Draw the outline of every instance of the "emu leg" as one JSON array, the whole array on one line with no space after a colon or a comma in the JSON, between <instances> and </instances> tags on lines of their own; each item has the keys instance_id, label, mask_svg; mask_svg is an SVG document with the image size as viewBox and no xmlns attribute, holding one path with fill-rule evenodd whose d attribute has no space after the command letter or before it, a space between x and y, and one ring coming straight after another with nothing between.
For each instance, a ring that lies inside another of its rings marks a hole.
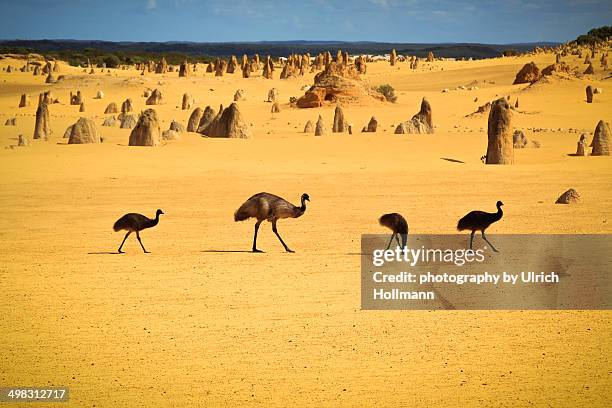
<instances>
[{"instance_id":1,"label":"emu leg","mask_svg":"<svg viewBox=\"0 0 612 408\"><path fill-rule=\"evenodd\" d=\"M490 245L494 252L499 252L488 240L485 235L484 231L482 231L482 236L485 241Z\"/></svg>"},{"instance_id":2,"label":"emu leg","mask_svg":"<svg viewBox=\"0 0 612 408\"><path fill-rule=\"evenodd\" d=\"M391 238L388 245L386 249L388 250L389 249L392 242L395 236L395 234L394 232L391 236Z\"/></svg>"},{"instance_id":3,"label":"emu leg","mask_svg":"<svg viewBox=\"0 0 612 408\"><path fill-rule=\"evenodd\" d=\"M273 221L272 226L273 231L279 239L282 244L287 252L289 252L293 253L294 251L289 248L288 247L283 240L279 234L277 230L276 223L276 221Z\"/></svg>"},{"instance_id":4,"label":"emu leg","mask_svg":"<svg viewBox=\"0 0 612 408\"><path fill-rule=\"evenodd\" d=\"M142 242L138 231L135 233L137 234L137 238L144 252L144 253L148 253L150 252L146 250Z\"/></svg>"},{"instance_id":5,"label":"emu leg","mask_svg":"<svg viewBox=\"0 0 612 408\"><path fill-rule=\"evenodd\" d=\"M123 246L126 240L131 233L131 231L128 231L123 240L118 250L118 253L125 253L122 250L122 246Z\"/></svg>"},{"instance_id":6,"label":"emu leg","mask_svg":"<svg viewBox=\"0 0 612 408\"><path fill-rule=\"evenodd\" d=\"M395 236L397 243L400 248L402 248L400 240L400 234L398 233L396 233Z\"/></svg>"},{"instance_id":7,"label":"emu leg","mask_svg":"<svg viewBox=\"0 0 612 408\"><path fill-rule=\"evenodd\" d=\"M258 220L255 225L254 236L252 250L254 252L264 252L262 251L257 249L256 246L257 236L259 227L262 221L260 220Z\"/></svg>"},{"instance_id":8,"label":"emu leg","mask_svg":"<svg viewBox=\"0 0 612 408\"><path fill-rule=\"evenodd\" d=\"M470 240L469 249L471 250L472 248L473 240L475 232L476 231L472 231L470 236Z\"/></svg>"},{"instance_id":9,"label":"emu leg","mask_svg":"<svg viewBox=\"0 0 612 408\"><path fill-rule=\"evenodd\" d=\"M402 249L407 247L407 242L408 234L401 234L402 242L402 246L401 244Z\"/></svg>"}]
</instances>

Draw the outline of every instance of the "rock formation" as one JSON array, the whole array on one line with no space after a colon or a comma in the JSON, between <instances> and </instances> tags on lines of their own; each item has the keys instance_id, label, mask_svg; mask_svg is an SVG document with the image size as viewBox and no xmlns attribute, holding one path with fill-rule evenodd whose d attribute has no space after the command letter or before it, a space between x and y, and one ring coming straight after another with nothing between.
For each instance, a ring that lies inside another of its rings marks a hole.
<instances>
[{"instance_id":1,"label":"rock formation","mask_svg":"<svg viewBox=\"0 0 612 408\"><path fill-rule=\"evenodd\" d=\"M393 66L396 64L397 56L395 48L394 50L393 48L390 54L390 65Z\"/></svg>"},{"instance_id":2,"label":"rock formation","mask_svg":"<svg viewBox=\"0 0 612 408\"><path fill-rule=\"evenodd\" d=\"M344 114L342 109L340 106L336 106L335 110L333 123L332 132L337 133L341 133L346 131L347 129L347 123L344 117Z\"/></svg>"},{"instance_id":3,"label":"rock formation","mask_svg":"<svg viewBox=\"0 0 612 408\"><path fill-rule=\"evenodd\" d=\"M180 123L175 120L172 120L171 125L170 123L169 129L178 133L184 133L185 131L185 127Z\"/></svg>"},{"instance_id":4,"label":"rock formation","mask_svg":"<svg viewBox=\"0 0 612 408\"><path fill-rule=\"evenodd\" d=\"M250 66L248 63L242 67L242 77L245 78L249 78L251 71Z\"/></svg>"},{"instance_id":5,"label":"rock formation","mask_svg":"<svg viewBox=\"0 0 612 408\"><path fill-rule=\"evenodd\" d=\"M270 56L268 56L265 63L264 62L263 74L262 74L264 78L269 79L273 79L273 75L274 67L271 59Z\"/></svg>"},{"instance_id":6,"label":"rock formation","mask_svg":"<svg viewBox=\"0 0 612 408\"><path fill-rule=\"evenodd\" d=\"M426 98L423 98L422 101L420 111L416 114L408 121L400 123L395 130L395 134L434 134L434 129L432 119L432 110L431 106Z\"/></svg>"},{"instance_id":7,"label":"rock formation","mask_svg":"<svg viewBox=\"0 0 612 408\"><path fill-rule=\"evenodd\" d=\"M360 56L355 59L355 67L358 73L361 74L365 74L367 70L366 60L364 56Z\"/></svg>"},{"instance_id":8,"label":"rock formation","mask_svg":"<svg viewBox=\"0 0 612 408\"><path fill-rule=\"evenodd\" d=\"M593 89L591 85L588 85L586 88L586 99L587 103L592 103L593 101Z\"/></svg>"},{"instance_id":9,"label":"rock formation","mask_svg":"<svg viewBox=\"0 0 612 408\"><path fill-rule=\"evenodd\" d=\"M164 131L161 136L163 140L167 141L172 140L176 140L180 139L179 133L171 129Z\"/></svg>"},{"instance_id":10,"label":"rock formation","mask_svg":"<svg viewBox=\"0 0 612 408\"><path fill-rule=\"evenodd\" d=\"M121 111L121 113L125 114L126 113L133 112L133 109L132 102L131 98L127 98L122 104Z\"/></svg>"},{"instance_id":11,"label":"rock formation","mask_svg":"<svg viewBox=\"0 0 612 408\"><path fill-rule=\"evenodd\" d=\"M325 126L322 118L320 114L319 116L316 124L315 131L315 136L322 136L326 134Z\"/></svg>"},{"instance_id":12,"label":"rock formation","mask_svg":"<svg viewBox=\"0 0 612 408\"><path fill-rule=\"evenodd\" d=\"M226 71L227 67L227 62L223 59L217 59L215 65L215 76L223 76Z\"/></svg>"},{"instance_id":13,"label":"rock formation","mask_svg":"<svg viewBox=\"0 0 612 408\"><path fill-rule=\"evenodd\" d=\"M245 90L239 89L235 92L233 100L236 102L244 99Z\"/></svg>"},{"instance_id":14,"label":"rock formation","mask_svg":"<svg viewBox=\"0 0 612 408\"><path fill-rule=\"evenodd\" d=\"M163 103L163 99L161 91L157 89L155 89L147 99L146 101L146 105L159 105Z\"/></svg>"},{"instance_id":15,"label":"rock formation","mask_svg":"<svg viewBox=\"0 0 612 408\"><path fill-rule=\"evenodd\" d=\"M250 138L252 135L251 131L239 111L236 103L234 102L227 108L220 112L211 123L202 130L202 133L210 137L235 138Z\"/></svg>"},{"instance_id":16,"label":"rock formation","mask_svg":"<svg viewBox=\"0 0 612 408\"><path fill-rule=\"evenodd\" d=\"M486 164L513 164L514 160L513 143L511 120L511 112L506 98L500 98L492 103L491 109L488 120L488 142L486 158Z\"/></svg>"},{"instance_id":17,"label":"rock formation","mask_svg":"<svg viewBox=\"0 0 612 408\"><path fill-rule=\"evenodd\" d=\"M85 102L81 102L79 109L79 112L85 112L86 108L85 106Z\"/></svg>"},{"instance_id":18,"label":"rock formation","mask_svg":"<svg viewBox=\"0 0 612 408\"><path fill-rule=\"evenodd\" d=\"M132 114L122 114L120 117L121 122L120 124L120 128L123 129L131 129L135 127L137 122L136 117Z\"/></svg>"},{"instance_id":19,"label":"rock formation","mask_svg":"<svg viewBox=\"0 0 612 408\"><path fill-rule=\"evenodd\" d=\"M301 108L313 108L322 106L326 102L334 102L348 104L367 99L368 100L376 99L380 101L384 101L385 97L377 91L373 90L365 85L361 80L359 75L354 65L345 65L332 62L326 66L325 70L315 75L314 84L297 102L297 106Z\"/></svg>"},{"instance_id":20,"label":"rock formation","mask_svg":"<svg viewBox=\"0 0 612 408\"><path fill-rule=\"evenodd\" d=\"M601 119L597 125L594 134L593 140L591 144L592 148L591 156L608 156L611 154L612 142L612 135L609 124Z\"/></svg>"},{"instance_id":21,"label":"rock formation","mask_svg":"<svg viewBox=\"0 0 612 408\"><path fill-rule=\"evenodd\" d=\"M211 123L215 120L216 116L216 112L208 105L204 110L202 114L197 128L197 132L202 134ZM219 112L221 114L223 108L221 105Z\"/></svg>"},{"instance_id":22,"label":"rock formation","mask_svg":"<svg viewBox=\"0 0 612 408\"><path fill-rule=\"evenodd\" d=\"M279 93L277 89L275 88L271 88L268 93L268 97L267 102L276 102L278 99Z\"/></svg>"},{"instance_id":23,"label":"rock formation","mask_svg":"<svg viewBox=\"0 0 612 408\"><path fill-rule=\"evenodd\" d=\"M64 140L69 138L71 133L72 133L72 129L74 126L74 124L72 124L67 127L63 135Z\"/></svg>"},{"instance_id":24,"label":"rock formation","mask_svg":"<svg viewBox=\"0 0 612 408\"><path fill-rule=\"evenodd\" d=\"M571 204L578 203L580 200L580 196L576 190L572 188L571 188L565 192L556 200L555 204Z\"/></svg>"},{"instance_id":25,"label":"rock formation","mask_svg":"<svg viewBox=\"0 0 612 408\"><path fill-rule=\"evenodd\" d=\"M129 146L158 146L161 134L160 127L155 110L151 109L148 109L141 113L136 125L132 130L129 139Z\"/></svg>"},{"instance_id":26,"label":"rock formation","mask_svg":"<svg viewBox=\"0 0 612 408\"><path fill-rule=\"evenodd\" d=\"M163 74L168 72L168 65L164 57L162 57L162 58L155 68L155 73L159 74Z\"/></svg>"},{"instance_id":27,"label":"rock formation","mask_svg":"<svg viewBox=\"0 0 612 408\"><path fill-rule=\"evenodd\" d=\"M81 144L96 143L100 143L101 141L96 128L94 121L90 119L81 117L72 127L71 132L69 137L68 144Z\"/></svg>"},{"instance_id":28,"label":"rock formation","mask_svg":"<svg viewBox=\"0 0 612 408\"><path fill-rule=\"evenodd\" d=\"M198 107L198 108L194 109L188 120L187 131L190 132L197 132L199 125L199 123L203 113L202 109Z\"/></svg>"},{"instance_id":29,"label":"rock formation","mask_svg":"<svg viewBox=\"0 0 612 408\"><path fill-rule=\"evenodd\" d=\"M308 120L305 125L303 133L313 133L315 129L313 124L312 121Z\"/></svg>"},{"instance_id":30,"label":"rock formation","mask_svg":"<svg viewBox=\"0 0 612 408\"><path fill-rule=\"evenodd\" d=\"M377 131L377 124L378 126L377 120L373 115L366 127L364 127L362 131L365 132L370 132L372 133Z\"/></svg>"},{"instance_id":31,"label":"rock formation","mask_svg":"<svg viewBox=\"0 0 612 408\"><path fill-rule=\"evenodd\" d=\"M110 116L106 118L105 118L103 122L102 126L108 127L112 127L115 126L116 122L116 120L115 116Z\"/></svg>"},{"instance_id":32,"label":"rock formation","mask_svg":"<svg viewBox=\"0 0 612 408\"><path fill-rule=\"evenodd\" d=\"M551 75L555 73L563 73L571 75L572 71L570 66L564 62L560 62L548 66L544 68L541 72L541 76L547 76Z\"/></svg>"},{"instance_id":33,"label":"rock formation","mask_svg":"<svg viewBox=\"0 0 612 408\"><path fill-rule=\"evenodd\" d=\"M30 141L27 137L22 134L19 134L18 137L18 144L17 146L25 147L30 145Z\"/></svg>"},{"instance_id":34,"label":"rock formation","mask_svg":"<svg viewBox=\"0 0 612 408\"><path fill-rule=\"evenodd\" d=\"M271 109L271 113L276 113L280 112L280 104L279 106L278 102L274 102L272 105Z\"/></svg>"},{"instance_id":35,"label":"rock formation","mask_svg":"<svg viewBox=\"0 0 612 408\"><path fill-rule=\"evenodd\" d=\"M105 108L104 114L113 114L118 113L118 109L116 103L112 102Z\"/></svg>"},{"instance_id":36,"label":"rock formation","mask_svg":"<svg viewBox=\"0 0 612 408\"><path fill-rule=\"evenodd\" d=\"M19 105L19 108L26 107L30 105L30 101L29 97L26 94L22 94L21 97Z\"/></svg>"},{"instance_id":37,"label":"rock formation","mask_svg":"<svg viewBox=\"0 0 612 408\"><path fill-rule=\"evenodd\" d=\"M188 93L185 93L182 98L182 102L181 107L182 110L187 110L191 109L193 104L193 100L192 96Z\"/></svg>"},{"instance_id":38,"label":"rock formation","mask_svg":"<svg viewBox=\"0 0 612 408\"><path fill-rule=\"evenodd\" d=\"M581 134L579 141L577 143L577 149L575 155L576 156L586 156L587 154L586 150L587 146L587 138L585 134Z\"/></svg>"},{"instance_id":39,"label":"rock formation","mask_svg":"<svg viewBox=\"0 0 612 408\"><path fill-rule=\"evenodd\" d=\"M33 139L43 139L45 140L49 138L50 134L49 117L49 113L48 109L47 104L43 102L44 103L39 104L36 112L35 127L33 137Z\"/></svg>"},{"instance_id":40,"label":"rock formation","mask_svg":"<svg viewBox=\"0 0 612 408\"><path fill-rule=\"evenodd\" d=\"M513 83L515 85L517 84L532 83L536 81L540 78L540 71L534 62L530 62L532 63L525 64L521 70L517 74Z\"/></svg>"},{"instance_id":41,"label":"rock formation","mask_svg":"<svg viewBox=\"0 0 612 408\"><path fill-rule=\"evenodd\" d=\"M236 56L232 55L230 58L229 63L228 63L226 72L232 74L238 69L238 62Z\"/></svg>"},{"instance_id":42,"label":"rock formation","mask_svg":"<svg viewBox=\"0 0 612 408\"><path fill-rule=\"evenodd\" d=\"M179 77L187 77L191 76L191 68L190 64L186 61L182 62L184 63L181 63L179 71Z\"/></svg>"},{"instance_id":43,"label":"rock formation","mask_svg":"<svg viewBox=\"0 0 612 408\"><path fill-rule=\"evenodd\" d=\"M592 64L589 64L589 65L585 71L584 70L584 74L590 75L594 74L594 69Z\"/></svg>"},{"instance_id":44,"label":"rock formation","mask_svg":"<svg viewBox=\"0 0 612 408\"><path fill-rule=\"evenodd\" d=\"M74 95L71 91L70 94L70 104L73 105L80 105L82 102L82 96L81 91L77 91Z\"/></svg>"},{"instance_id":45,"label":"rock formation","mask_svg":"<svg viewBox=\"0 0 612 408\"><path fill-rule=\"evenodd\" d=\"M523 148L527 147L528 143L528 140L525 135L521 130L515 130L513 134L513 147L518 149L519 148Z\"/></svg>"}]
</instances>

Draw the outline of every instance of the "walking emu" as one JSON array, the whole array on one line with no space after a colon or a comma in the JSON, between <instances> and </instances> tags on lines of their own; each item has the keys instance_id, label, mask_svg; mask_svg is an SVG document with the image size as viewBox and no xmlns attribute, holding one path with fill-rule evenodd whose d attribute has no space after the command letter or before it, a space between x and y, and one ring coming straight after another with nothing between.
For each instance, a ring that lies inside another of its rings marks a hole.
<instances>
[{"instance_id":1,"label":"walking emu","mask_svg":"<svg viewBox=\"0 0 612 408\"><path fill-rule=\"evenodd\" d=\"M129 213L123 216L115 222L113 228L115 232L122 230L126 230L128 231L123 240L118 250L119 253L123 253L122 248L126 240L131 233L135 232L138 240L144 252L145 253L149 253L142 243L139 232L145 229L153 227L158 224L160 214L164 214L162 210L158 208L155 219L150 219L143 215L136 213Z\"/></svg>"},{"instance_id":2,"label":"walking emu","mask_svg":"<svg viewBox=\"0 0 612 408\"><path fill-rule=\"evenodd\" d=\"M241 205L235 213L234 216L235 221L241 221L256 217L257 221L255 227L252 252L264 252L256 248L257 236L259 227L262 221L267 220L272 223L272 229L287 252L294 252L285 243L279 234L277 230L276 224L279 219L288 218L297 218L303 215L306 210L305 201L310 201L308 194L304 193L301 197L301 206L297 207L280 197L269 193L262 192L254 195Z\"/></svg>"},{"instance_id":3,"label":"walking emu","mask_svg":"<svg viewBox=\"0 0 612 408\"><path fill-rule=\"evenodd\" d=\"M395 237L398 244L401 248L405 248L407 244L408 228L408 224L406 220L403 216L398 213L391 213L382 215L379 219L380 226L384 226L392 230L393 233L389 242L387 249L389 249L392 242ZM400 244L400 236L402 241Z\"/></svg>"},{"instance_id":4,"label":"walking emu","mask_svg":"<svg viewBox=\"0 0 612 408\"><path fill-rule=\"evenodd\" d=\"M496 248L488 241L485 235L485 230L493 223L500 220L503 216L503 212L501 208L504 204L500 201L496 201L497 213L489 213L481 211L472 211L459 220L457 227L457 231L471 230L470 243L470 249L472 249L472 244L475 232L477 231L481 231L483 239L490 245L494 252L498 252Z\"/></svg>"}]
</instances>

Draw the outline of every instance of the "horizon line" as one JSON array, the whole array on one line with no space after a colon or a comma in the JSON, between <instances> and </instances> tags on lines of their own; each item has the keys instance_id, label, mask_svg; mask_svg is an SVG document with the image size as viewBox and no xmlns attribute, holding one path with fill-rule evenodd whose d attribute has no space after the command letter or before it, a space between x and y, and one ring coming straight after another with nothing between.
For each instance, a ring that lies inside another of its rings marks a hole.
<instances>
[{"instance_id":1,"label":"horizon line","mask_svg":"<svg viewBox=\"0 0 612 408\"><path fill-rule=\"evenodd\" d=\"M546 40L498 43L475 42L463 41L458 42L454 41L426 42L404 42L388 41L366 40L306 40L302 39L290 40L268 40L246 41L237 40L231 41L203 41L181 40L166 40L162 41L140 40L113 40L91 39L57 38L0 38L0 42L9 41L62 41L85 42L129 43L158 43L162 44L173 43L212 44L250 44L273 43L296 43L300 42L315 43L345 43L349 44L353 43L392 44L438 45L443 44L459 45L464 44L498 45L502 46L511 45L524 45L548 43L551 44L563 44L575 40L561 41L554 41Z\"/></svg>"}]
</instances>

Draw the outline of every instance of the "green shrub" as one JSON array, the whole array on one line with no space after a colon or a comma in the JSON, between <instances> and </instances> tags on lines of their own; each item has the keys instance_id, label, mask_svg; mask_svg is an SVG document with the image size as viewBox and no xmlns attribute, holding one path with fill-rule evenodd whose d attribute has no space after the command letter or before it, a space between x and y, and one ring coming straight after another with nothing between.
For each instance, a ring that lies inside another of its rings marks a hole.
<instances>
[{"instance_id":1,"label":"green shrub","mask_svg":"<svg viewBox=\"0 0 612 408\"><path fill-rule=\"evenodd\" d=\"M111 54L106 56L102 59L107 68L117 68L121 63L120 59L115 55Z\"/></svg>"},{"instance_id":2,"label":"green shrub","mask_svg":"<svg viewBox=\"0 0 612 408\"><path fill-rule=\"evenodd\" d=\"M574 41L578 44L583 45L591 45L596 43L605 41L607 38L612 37L612 26L603 26L601 27L592 29L585 35L581 35Z\"/></svg>"},{"instance_id":3,"label":"green shrub","mask_svg":"<svg viewBox=\"0 0 612 408\"><path fill-rule=\"evenodd\" d=\"M397 99L394 88L391 85L387 84L383 84L385 85L381 85L376 88L377 91L384 95L385 99L390 102L395 103Z\"/></svg>"}]
</instances>

